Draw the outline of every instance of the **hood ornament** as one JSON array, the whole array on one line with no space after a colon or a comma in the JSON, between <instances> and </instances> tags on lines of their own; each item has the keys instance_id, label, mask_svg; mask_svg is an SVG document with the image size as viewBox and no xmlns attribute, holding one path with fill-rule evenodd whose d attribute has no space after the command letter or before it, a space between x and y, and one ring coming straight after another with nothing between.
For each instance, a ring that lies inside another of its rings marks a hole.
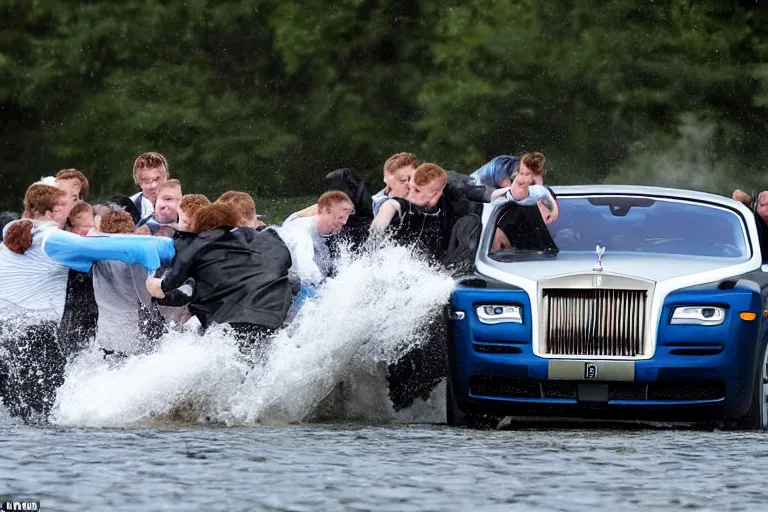
<instances>
[{"instance_id":1,"label":"hood ornament","mask_svg":"<svg viewBox=\"0 0 768 512\"><path fill-rule=\"evenodd\" d=\"M603 255L605 254L606 249L605 247L598 244L596 247L597 261L596 265L594 266L593 267L593 271L603 271L602 262Z\"/></svg>"}]
</instances>

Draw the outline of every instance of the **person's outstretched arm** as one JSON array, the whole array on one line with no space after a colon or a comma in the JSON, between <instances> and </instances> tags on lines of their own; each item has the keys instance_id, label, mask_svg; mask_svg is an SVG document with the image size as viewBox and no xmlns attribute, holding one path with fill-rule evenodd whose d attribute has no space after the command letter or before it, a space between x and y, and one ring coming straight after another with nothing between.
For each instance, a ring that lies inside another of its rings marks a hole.
<instances>
[{"instance_id":1,"label":"person's outstretched arm","mask_svg":"<svg viewBox=\"0 0 768 512\"><path fill-rule=\"evenodd\" d=\"M370 231L375 234L382 234L389 226L395 215L400 212L400 204L397 200L389 199L382 204L370 227Z\"/></svg>"},{"instance_id":2,"label":"person's outstretched arm","mask_svg":"<svg viewBox=\"0 0 768 512\"><path fill-rule=\"evenodd\" d=\"M175 250L173 242L170 238L134 235L96 236L84 237L58 229L51 229L45 234L42 244L43 251L53 260L74 270L82 272L88 272L95 261L108 260L116 260L128 264L138 264L144 266L151 274L164 263L170 262L175 257Z\"/></svg>"}]
</instances>

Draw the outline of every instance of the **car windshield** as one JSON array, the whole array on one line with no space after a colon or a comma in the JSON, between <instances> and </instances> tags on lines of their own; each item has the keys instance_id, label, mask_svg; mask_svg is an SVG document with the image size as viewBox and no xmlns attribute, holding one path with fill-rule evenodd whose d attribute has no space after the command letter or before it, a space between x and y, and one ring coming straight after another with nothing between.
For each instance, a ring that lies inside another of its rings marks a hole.
<instances>
[{"instance_id":1,"label":"car windshield","mask_svg":"<svg viewBox=\"0 0 768 512\"><path fill-rule=\"evenodd\" d=\"M495 242L490 253L497 259L522 258L529 259L535 254L546 258L561 252L595 251L597 245L603 246L609 251L745 259L751 256L741 218L735 212L716 206L693 202L629 196L593 196L589 197L560 197L558 201L560 211L558 219L547 226L540 218L537 207L521 208L513 205L499 216L493 241L503 238L505 242L502 248Z\"/></svg>"}]
</instances>

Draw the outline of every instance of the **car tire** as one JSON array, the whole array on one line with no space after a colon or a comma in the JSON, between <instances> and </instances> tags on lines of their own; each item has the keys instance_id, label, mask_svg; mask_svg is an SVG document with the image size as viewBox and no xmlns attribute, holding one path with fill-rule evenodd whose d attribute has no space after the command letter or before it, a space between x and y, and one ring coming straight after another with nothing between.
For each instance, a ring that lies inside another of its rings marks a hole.
<instances>
[{"instance_id":1,"label":"car tire","mask_svg":"<svg viewBox=\"0 0 768 512\"><path fill-rule=\"evenodd\" d=\"M477 413L469 411L465 412L460 409L456 401L450 375L446 384L446 417L448 425L454 427L465 427L475 429L489 430L496 429L501 421L502 417L486 414Z\"/></svg>"},{"instance_id":2,"label":"car tire","mask_svg":"<svg viewBox=\"0 0 768 512\"><path fill-rule=\"evenodd\" d=\"M737 427L741 429L752 430L762 430L768 428L768 405L766 401L768 394L766 393L768 384L768 345L763 344L761 361L763 363L755 370L755 380L751 405L746 414L738 420Z\"/></svg>"}]
</instances>

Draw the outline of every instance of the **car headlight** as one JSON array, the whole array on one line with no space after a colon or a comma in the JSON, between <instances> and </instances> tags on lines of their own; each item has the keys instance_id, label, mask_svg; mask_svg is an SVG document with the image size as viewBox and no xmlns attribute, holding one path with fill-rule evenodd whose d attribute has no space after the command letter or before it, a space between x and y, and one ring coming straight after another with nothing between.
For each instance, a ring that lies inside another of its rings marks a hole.
<instances>
[{"instance_id":1,"label":"car headlight","mask_svg":"<svg viewBox=\"0 0 768 512\"><path fill-rule=\"evenodd\" d=\"M726 311L724 308L711 306L684 306L684 307L675 307L670 324L691 325L715 326L723 323Z\"/></svg>"},{"instance_id":2,"label":"car headlight","mask_svg":"<svg viewBox=\"0 0 768 512\"><path fill-rule=\"evenodd\" d=\"M477 307L476 311L479 321L486 324L494 324L511 322L514 323L522 323L522 309L520 306L504 305L483 305Z\"/></svg>"}]
</instances>

